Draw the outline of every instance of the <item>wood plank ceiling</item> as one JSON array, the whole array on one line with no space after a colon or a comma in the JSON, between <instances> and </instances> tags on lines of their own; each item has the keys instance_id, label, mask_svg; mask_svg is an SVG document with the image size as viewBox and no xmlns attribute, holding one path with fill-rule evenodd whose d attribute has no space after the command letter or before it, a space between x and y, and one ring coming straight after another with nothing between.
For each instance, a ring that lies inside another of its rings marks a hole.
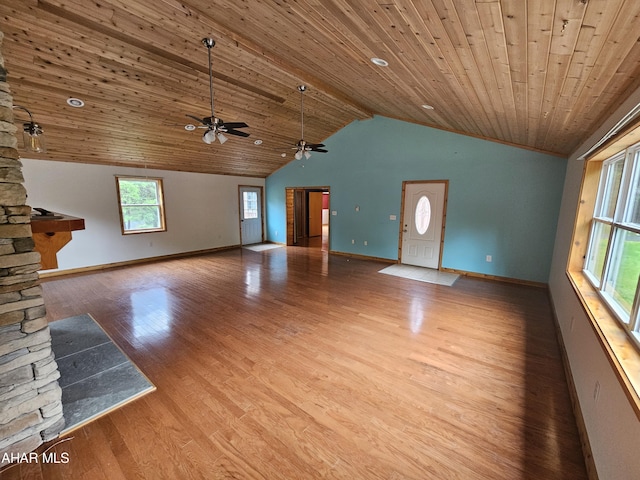
<instances>
[{"instance_id":1,"label":"wood plank ceiling","mask_svg":"<svg viewBox=\"0 0 640 480\"><path fill-rule=\"evenodd\" d=\"M300 95L295 86L305 83L305 140L317 144L352 121L381 115L564 155L570 152L640 84L640 0L277 0L0 0L5 64L15 103L27 107L45 130L48 152L31 157L66 161L265 177L293 159L292 147L300 138ZM212 49L216 115L228 122L243 121L249 125L249 138L231 137L225 145L202 143L202 130L186 132L187 114L205 117L210 112L207 52L200 39L212 36L218 44ZM69 96L83 99L87 105L79 110L65 104ZM390 66L382 68L369 61L373 57L385 58ZM27 120L22 112L16 111L17 122Z\"/></svg>"}]
</instances>

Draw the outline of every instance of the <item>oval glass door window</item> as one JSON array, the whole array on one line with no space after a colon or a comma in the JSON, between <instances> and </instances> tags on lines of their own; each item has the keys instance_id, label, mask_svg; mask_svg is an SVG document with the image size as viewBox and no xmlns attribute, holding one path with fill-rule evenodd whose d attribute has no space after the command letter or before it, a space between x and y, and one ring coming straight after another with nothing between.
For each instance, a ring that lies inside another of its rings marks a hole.
<instances>
[{"instance_id":1,"label":"oval glass door window","mask_svg":"<svg viewBox=\"0 0 640 480\"><path fill-rule=\"evenodd\" d=\"M431 207L429 199L423 195L418 201L416 206L415 213L415 225L418 233L422 235L426 232L429 226L431 218Z\"/></svg>"}]
</instances>

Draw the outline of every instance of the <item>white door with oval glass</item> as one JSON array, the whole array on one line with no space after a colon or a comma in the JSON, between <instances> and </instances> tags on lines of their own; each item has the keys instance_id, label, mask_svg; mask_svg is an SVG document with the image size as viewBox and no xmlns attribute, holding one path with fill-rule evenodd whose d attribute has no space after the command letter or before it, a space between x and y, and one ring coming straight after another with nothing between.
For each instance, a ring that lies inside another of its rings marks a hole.
<instances>
[{"instance_id":1,"label":"white door with oval glass","mask_svg":"<svg viewBox=\"0 0 640 480\"><path fill-rule=\"evenodd\" d=\"M401 252L400 263L430 268L438 269L440 265L440 258L442 234L444 221L444 212L446 189L446 182L439 181L435 182L406 182L403 201L403 214L401 234Z\"/></svg>"}]
</instances>

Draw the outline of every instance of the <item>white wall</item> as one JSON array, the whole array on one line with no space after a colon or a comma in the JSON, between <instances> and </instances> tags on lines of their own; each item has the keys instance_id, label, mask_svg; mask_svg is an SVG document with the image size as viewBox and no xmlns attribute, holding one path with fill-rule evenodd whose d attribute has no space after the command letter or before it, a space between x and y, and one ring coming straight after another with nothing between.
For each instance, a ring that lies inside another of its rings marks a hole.
<instances>
[{"instance_id":1,"label":"white wall","mask_svg":"<svg viewBox=\"0 0 640 480\"><path fill-rule=\"evenodd\" d=\"M601 346L565 273L577 207L584 163L577 158L600 138L634 106L640 102L640 90L638 90L628 100L592 137L571 156L568 164L549 284L583 415L599 479L604 480L627 480L640 478L640 456L637 451L640 446L640 421L631 406ZM597 400L593 399L596 382L600 383L600 393Z\"/></svg>"},{"instance_id":2,"label":"white wall","mask_svg":"<svg viewBox=\"0 0 640 480\"><path fill-rule=\"evenodd\" d=\"M240 243L238 185L251 185L264 186L264 179L155 170L22 159L25 184L28 194L27 203L33 207L42 207L53 211L84 218L86 229L72 232L73 240L58 253L59 270L63 270L107 264L137 259L236 245ZM137 175L163 178L167 231L123 236L121 233L116 188L115 175Z\"/></svg>"}]
</instances>

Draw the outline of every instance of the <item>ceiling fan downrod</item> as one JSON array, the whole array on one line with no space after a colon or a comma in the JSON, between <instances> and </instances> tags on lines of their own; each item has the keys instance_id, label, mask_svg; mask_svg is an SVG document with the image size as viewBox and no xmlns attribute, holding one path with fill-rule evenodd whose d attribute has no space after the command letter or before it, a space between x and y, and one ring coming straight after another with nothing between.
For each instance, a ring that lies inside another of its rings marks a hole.
<instances>
[{"instance_id":1,"label":"ceiling fan downrod","mask_svg":"<svg viewBox=\"0 0 640 480\"><path fill-rule=\"evenodd\" d=\"M213 82L213 75L211 53L211 49L215 46L216 42L213 38L203 38L202 42L207 48L208 54L209 76L210 96L211 108L211 112L212 122L215 117L214 110Z\"/></svg>"},{"instance_id":2,"label":"ceiling fan downrod","mask_svg":"<svg viewBox=\"0 0 640 480\"><path fill-rule=\"evenodd\" d=\"M214 143L217 138L223 145L227 140L226 134L243 137L248 137L249 133L239 130L249 126L244 122L224 122L222 119L215 117L212 58L211 49L217 44L213 38L204 38L200 41L207 47L208 53L209 81L211 116L202 118L187 114L187 117L192 118L202 125L202 127L207 129L201 139L208 144ZM188 130L193 130L198 127L193 126L193 128L184 128Z\"/></svg>"},{"instance_id":3,"label":"ceiling fan downrod","mask_svg":"<svg viewBox=\"0 0 640 480\"><path fill-rule=\"evenodd\" d=\"M304 85L300 85L297 87L300 92L301 96L301 142L305 141L304 140L304 91L305 93L307 87Z\"/></svg>"}]
</instances>

